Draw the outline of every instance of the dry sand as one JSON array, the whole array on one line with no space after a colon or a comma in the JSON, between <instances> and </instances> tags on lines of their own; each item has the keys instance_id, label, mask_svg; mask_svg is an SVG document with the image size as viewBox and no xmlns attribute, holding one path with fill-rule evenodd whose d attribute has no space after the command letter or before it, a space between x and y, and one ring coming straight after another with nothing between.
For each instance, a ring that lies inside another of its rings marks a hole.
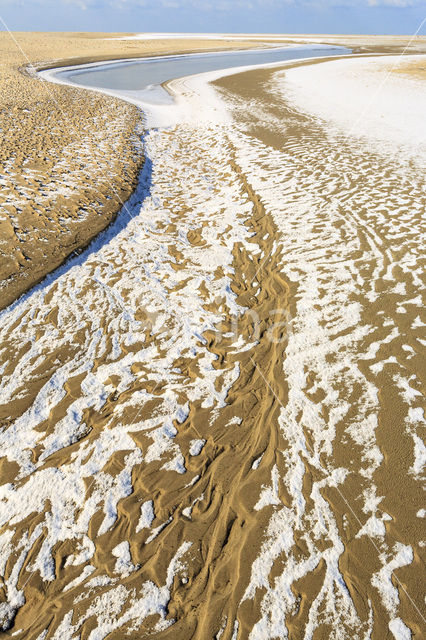
<instances>
[{"instance_id":1,"label":"dry sand","mask_svg":"<svg viewBox=\"0 0 426 640\"><path fill-rule=\"evenodd\" d=\"M150 132L147 151L153 162L153 184L138 217L82 261L2 315L1 446L1 561L0 612L6 635L27 640L88 638L235 639L315 638L320 640L406 638L408 626L416 640L424 636L423 604L424 582L422 499L417 450L420 431L419 395L425 378L419 300L419 229L424 197L424 177L407 158L386 156L342 136L337 139L314 119L300 113L275 91L277 69L235 75L215 83L236 120L233 127L185 125L170 131ZM231 321L239 313L237 334Z\"/></svg>"}]
</instances>

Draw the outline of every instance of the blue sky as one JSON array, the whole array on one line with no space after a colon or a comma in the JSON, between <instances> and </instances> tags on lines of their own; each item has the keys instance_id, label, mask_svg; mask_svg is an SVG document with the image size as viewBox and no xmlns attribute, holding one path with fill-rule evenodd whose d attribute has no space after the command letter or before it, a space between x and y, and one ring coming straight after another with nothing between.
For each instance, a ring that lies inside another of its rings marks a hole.
<instances>
[{"instance_id":1,"label":"blue sky","mask_svg":"<svg viewBox=\"0 0 426 640\"><path fill-rule=\"evenodd\" d=\"M413 34L426 14L426 0L106 0L0 0L0 15L11 30L119 31L228 32L313 33L348 33ZM424 26L420 33L425 34L426 30Z\"/></svg>"}]
</instances>

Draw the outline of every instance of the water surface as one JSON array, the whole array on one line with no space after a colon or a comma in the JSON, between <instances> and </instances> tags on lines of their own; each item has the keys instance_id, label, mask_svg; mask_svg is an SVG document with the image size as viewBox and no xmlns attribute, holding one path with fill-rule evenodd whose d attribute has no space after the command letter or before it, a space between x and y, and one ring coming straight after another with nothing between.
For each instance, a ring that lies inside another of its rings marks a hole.
<instances>
[{"instance_id":1,"label":"water surface","mask_svg":"<svg viewBox=\"0 0 426 640\"><path fill-rule=\"evenodd\" d=\"M346 55L352 52L347 48L324 45L308 45L299 47L291 47L230 52L193 54L147 58L138 60L113 62L94 65L87 65L71 68L57 72L55 76L59 79L81 85L114 91L127 92L149 93L152 100L156 102L171 102L173 98L160 86L167 81L190 75L219 70L251 65L264 64L314 57Z\"/></svg>"}]
</instances>

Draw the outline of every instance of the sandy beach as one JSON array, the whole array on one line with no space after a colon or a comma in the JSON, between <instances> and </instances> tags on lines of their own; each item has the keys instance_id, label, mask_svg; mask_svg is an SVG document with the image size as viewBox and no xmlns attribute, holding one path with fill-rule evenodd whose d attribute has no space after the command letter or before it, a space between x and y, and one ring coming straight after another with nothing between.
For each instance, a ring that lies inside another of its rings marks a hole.
<instances>
[{"instance_id":1,"label":"sandy beach","mask_svg":"<svg viewBox=\"0 0 426 640\"><path fill-rule=\"evenodd\" d=\"M401 60L408 39L317 36L318 42L353 46L358 57L293 62L236 74L230 71L171 81L180 123L142 131L141 111L117 98L49 83L62 111L41 95L43 83L18 72L19 58L9 54L5 114L11 132L2 153L9 163L2 177L9 206L3 207L3 310L0 315L0 621L3 636L33 640L153 638L186 640L417 639L424 637L424 442L424 289L422 281L422 219L426 207L424 167L426 94L424 84L425 37L414 40ZM72 37L36 45L36 36L26 35L39 67L75 61L247 46L247 40L192 40ZM35 147L48 159L42 168L25 160ZM64 109L69 123L60 137L49 122L59 126ZM30 115L13 121L11 104ZM39 280L39 284L12 305L6 306ZM283 36L283 43L315 39ZM46 124L32 131L33 117ZM17 175L28 181L18 191ZM116 189L127 204L121 211Z\"/></svg>"},{"instance_id":2,"label":"sandy beach","mask_svg":"<svg viewBox=\"0 0 426 640\"><path fill-rule=\"evenodd\" d=\"M111 34L96 34L8 33L3 31L0 35L0 49L2 64L0 112L0 124L2 131L1 158L2 167L1 184L0 309L5 307L63 262L66 257L82 248L112 221L135 188L143 160L140 144L140 135L143 126L141 113L131 105L102 95L67 87L59 88L33 77L31 65L36 69L91 61L197 51L246 48L250 43L221 41L120 41Z\"/></svg>"}]
</instances>

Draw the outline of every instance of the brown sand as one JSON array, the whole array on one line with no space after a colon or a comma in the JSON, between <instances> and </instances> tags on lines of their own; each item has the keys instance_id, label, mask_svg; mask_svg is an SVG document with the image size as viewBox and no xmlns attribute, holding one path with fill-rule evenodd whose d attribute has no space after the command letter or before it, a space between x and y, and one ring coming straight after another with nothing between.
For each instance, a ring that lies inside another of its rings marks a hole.
<instances>
[{"instance_id":1,"label":"brown sand","mask_svg":"<svg viewBox=\"0 0 426 640\"><path fill-rule=\"evenodd\" d=\"M269 257L267 264L260 254L253 258L237 244L234 249L236 270L233 286L240 304L249 306L262 319L256 329L261 338L256 350L242 354L227 355L234 339L220 337L233 329L231 322L224 321L218 328L221 333L207 332L208 349L219 356L217 369L226 372L238 361L242 373L227 399L227 405L213 424L214 412L194 401L187 419L178 429L176 442L183 451L188 451L191 438L202 438L208 441L200 456L184 460L188 471L184 476L162 471L162 461L138 466L132 494L120 504L120 524L107 534L100 537L97 532L102 520L101 514L91 521L89 536L95 540L98 548L96 560L99 572L113 575L114 559L110 552L118 542L123 525L132 532L132 557L141 569L122 581L126 588L138 588L142 580L163 581L170 559L183 539L193 543L186 587L175 578L167 618L178 622L158 636L165 639L213 638L224 619L229 619L229 628L250 577L251 567L260 549L262 533L266 529L270 513L268 509L260 513L252 510L258 496L252 480L252 463L262 455L262 466L256 478L256 487L269 483L271 469L285 443L276 424L281 404L286 401L286 386L276 392L265 385L264 375L271 380L279 376L283 355L287 343L284 329L281 344L273 345L268 332L273 332L277 318L268 314L276 307L276 295L289 311L291 286L279 273L282 256L279 250L272 252L272 241L277 230L236 164L231 168L241 174L241 189L254 204L253 216L246 223L256 235L254 241ZM26 605L18 612L13 629L22 630L17 637L35 640L51 619L51 632L64 613L74 606L75 614L85 613L92 600L89 594L77 605L77 591L63 592L62 588L80 573L82 567L64 566L65 560L75 549L67 541L56 548L55 555L61 568L60 577L45 593L37 573L31 575L25 587ZM155 494L155 526L173 517L156 544L146 544L150 531L135 532L141 500ZM101 413L87 416L87 430L83 437L94 438L110 412L141 386L139 382L124 394L109 399ZM149 618L135 632L122 628L110 636L116 640L123 638L158 637L152 631L156 619ZM187 380L196 379L199 365L196 359L179 359L174 363ZM260 601L254 609L242 607L241 619L243 638L254 622ZM250 343L253 335L253 315L246 314L237 333ZM136 431L131 435L145 453L150 444L149 433ZM104 471L115 474L122 469L122 458L117 456ZM64 459L49 458L48 465L69 463L72 448ZM60 415L66 411L65 407L45 425L46 433L50 432ZM78 381L69 387L66 406L78 392ZM143 381L143 387L161 397L162 389ZM238 429L226 426L236 416L245 416ZM255 275L262 270L262 290L256 294ZM145 408L139 419L146 419L156 408L154 403ZM94 626L94 618L84 625L83 638ZM181 512L195 503L190 519ZM262 362L263 372L255 367L254 356ZM155 334L144 344L145 348L156 342ZM194 233L190 242L196 246L201 243ZM5 469L1 477L2 483L12 470ZM193 486L188 486L189 478L200 477ZM285 489L281 486L282 498L286 500ZM180 210L175 220L183 218ZM180 258L179 268L186 266Z\"/></svg>"},{"instance_id":2,"label":"brown sand","mask_svg":"<svg viewBox=\"0 0 426 640\"><path fill-rule=\"evenodd\" d=\"M110 97L77 89L52 85L35 79L22 72L29 62L39 68L110 59L195 51L246 48L253 45L249 40L229 41L176 40L146 41L114 39L114 34L14 33L13 37L4 31L0 36L0 48L3 72L1 80L0 123L2 132L1 155L2 193L0 197L0 290L1 294L0 309L6 306L55 268L71 253L83 247L110 222L134 189L143 159L139 150L140 117L136 108ZM400 52L407 44L407 38L397 37L380 38L353 36L315 36L320 42L350 46L361 52ZM418 38L410 45L410 51L420 51L426 47L424 38ZM308 36L284 36L282 42L309 42Z\"/></svg>"},{"instance_id":3,"label":"brown sand","mask_svg":"<svg viewBox=\"0 0 426 640\"><path fill-rule=\"evenodd\" d=\"M235 245L233 286L241 304L256 312L260 319L259 344L245 353L232 353L230 341L222 337L228 328L226 319L220 333L207 332L208 350L218 355L217 369L225 373L238 361L241 373L218 417L197 402L191 403L189 417L177 427L176 443L186 452L193 437L208 441L199 457L184 459L189 473L183 476L163 470L161 460L134 467L132 494L120 501L117 522L108 534L97 535L103 515L100 510L91 521L89 535L96 545L96 574L114 576L115 558L110 551L125 537L131 541L132 560L141 567L120 583L135 591L145 579L162 585L171 558L183 539L193 542L185 584L175 577L166 616L177 623L159 633L152 631L157 618L147 618L138 630L125 626L107 637L116 640L124 637L211 640L226 621L222 640L233 638L233 620L239 619L238 639L245 640L260 616L266 587L257 590L254 599L239 603L249 581L253 562L259 553L274 506L256 512L252 509L263 486L270 484L272 468L276 465L281 479L287 472L282 454L289 445L277 420L282 406L287 404L289 391L283 374L286 340L274 345L267 336L273 320L269 314L278 306L294 317L299 285L282 275L288 257L274 247L273 241L279 230L233 154L230 169L238 175L241 190L253 204L253 211L246 224L254 234L252 239L269 259L249 255L240 245ZM418 309L409 307L403 323L408 332L404 339L416 355L409 359L398 336L391 346L383 344L380 353L367 363L359 361L365 377L379 387L380 420L376 439L385 458L374 478L380 496L385 496L380 507L393 517L386 525L386 540L414 546L414 564L395 572L410 598L399 588L403 621L410 626L416 639L422 638L424 629L421 618L424 566L421 556L421 521L414 516L423 503L419 485L408 471L412 461L412 442L401 431L407 406L395 390L394 364L376 378L368 367L393 353L414 377L424 382L425 374L416 337L419 331L409 331ZM390 637L388 626L389 617L370 578L381 567L378 551L367 537L354 537L366 518L359 508L361 493L368 484L361 472L364 452L347 439L345 422L339 425L335 445L327 465L351 469L342 491L353 512L337 490L327 487L322 491L334 514L345 549L339 566L363 624L368 616L369 600L374 608L374 640ZM309 149L315 146L326 167L328 140L324 131L267 90L272 71L243 73L215 83L235 107L238 125L273 151L289 149L302 186L312 178ZM65 614L74 608L75 618L90 607L102 589L92 594L82 586L64 592L62 588L79 575L82 567L66 566L65 561L75 550L68 540L55 545L56 579L48 584L29 570L43 540L44 532L30 550L19 584L27 598L7 636L35 640L49 626L48 638L53 636ZM323 585L326 567L322 559L315 569L290 586L298 602L286 623L291 640L302 639L312 603ZM94 441L114 412L134 392L147 389L161 399L162 390L146 377L137 380L123 393L112 393L101 410L87 409L84 416L86 428L78 440ZM73 343L68 350L47 353L38 379L17 393L15 402L1 408L4 426L16 419L33 402L45 379L54 371L58 360L69 361L79 347ZM362 163L349 142L341 141L342 168L350 165L355 186L360 192L366 176L381 183L384 175L392 175L392 165L383 168L373 152L363 150ZM398 322L397 295L386 295L372 304L363 304L363 324L376 328L361 344L359 354L367 352L373 341L380 341L387 335L379 320L381 312ZM152 543L146 544L150 530L135 532L141 501L155 496L155 526L171 521ZM57 423L80 392L81 378L67 380L65 397L39 428L47 434L52 433ZM359 269L368 283L374 278L374 265L361 258L369 251L368 218L358 229L361 244ZM309 506L313 482L321 480L321 473L303 458L305 469L302 492ZM80 444L76 442L46 459L46 467L67 465ZM50 510L47 504L43 513L33 514L16 526L14 541L25 531L33 531ZM173 363L187 380L197 380L199 362L189 357ZM356 410L360 389L335 381L340 398L348 399ZM190 212L171 203L173 214L167 232L173 235ZM307 374L306 398L322 403L323 390L316 388L313 368ZM287 563L284 552L275 558L267 578L271 587ZM307 555L305 531L296 531L291 553L298 557ZM3 457L0 475L2 483L13 482L17 469ZM247 344L253 335L252 316L247 312L238 328ZM148 431L136 431L131 435L145 455L151 443ZM281 480L278 488L280 508L292 506L292 497ZM405 283L408 297L415 294L408 274L395 268L395 282ZM315 631L314 640L328 640L333 635L331 625L324 623ZM126 451L111 459L105 471L117 476ZM203 246L202 229L193 229L187 240L194 246ZM97 624L94 616L79 630L86 639ZM325 534L316 539L317 549L324 551L331 543ZM156 410L155 400L144 408L141 418L148 419ZM328 184L341 167L338 163L318 184ZM184 267L184 259L170 246L170 257L178 260L177 269ZM132 417L118 412L108 429ZM225 426L236 415L244 419L236 430ZM409 198L412 184L398 184L398 191ZM264 454L255 478L251 472L252 462ZM57 309L53 307L47 322L56 327ZM378 289L387 287L382 272L374 284ZM145 348L161 340L148 333ZM26 345L20 345L15 362L25 355ZM182 512L196 501L190 519ZM343 173L337 194L346 193ZM14 568L12 558L4 576L8 579ZM384 240L384 251L393 247L379 228ZM308 427L304 428L306 442L313 443ZM319 237L324 223L320 214L317 221ZM189 487L187 475L199 480ZM35 449L32 457L37 461L41 450ZM351 637L340 627L341 638ZM110 340L109 327L101 327Z\"/></svg>"},{"instance_id":4,"label":"brown sand","mask_svg":"<svg viewBox=\"0 0 426 640\"><path fill-rule=\"evenodd\" d=\"M407 36L359 35L350 35L344 34L338 35L316 34L312 36L306 35L291 35L287 36L289 42L300 43L307 43L312 42L326 44L346 46L360 53L400 53L404 52L409 53L424 53L426 49L426 36L422 35L413 37L408 35Z\"/></svg>"},{"instance_id":5,"label":"brown sand","mask_svg":"<svg viewBox=\"0 0 426 640\"><path fill-rule=\"evenodd\" d=\"M426 80L426 60L420 61L412 62L408 61L404 61L395 68L392 69L394 73L402 74L403 75L407 75L419 80Z\"/></svg>"},{"instance_id":6,"label":"brown sand","mask_svg":"<svg viewBox=\"0 0 426 640\"><path fill-rule=\"evenodd\" d=\"M422 484L411 475L413 443L404 428L407 412L407 401L402 400L396 382L399 372L416 382L416 390L424 392L426 384L424 349L418 341L420 327L414 330L420 307L407 305L402 318L397 297L386 292L372 305L361 296L352 298L360 302L363 308L360 324L374 327L374 331L360 346L358 363L363 374L378 390L380 409L376 441L385 460L373 476L378 495L385 497L379 506L393 518L386 528L386 539L390 547L398 541L414 549L414 563L395 572L391 580L398 589L404 620L411 630L414 638L422 638L425 632L424 603L425 584L424 525L418 515L424 503ZM361 193L371 179L386 182L386 170L374 153L363 148L359 157L350 139L340 138L334 161L328 165L328 154L332 154L333 144L327 141L326 132L311 119L295 112L292 105L274 95L270 81L276 70L260 70L221 79L214 83L233 104L237 120L248 133L274 149L290 153L294 161L306 166L305 179L309 180L313 164L324 185L341 171L343 181L332 192L345 203L344 159L348 157L351 170L351 188ZM378 544L373 538L355 537L363 517L359 507L363 485L368 486L362 477L363 453L347 440L348 422L343 421L333 451L333 465L351 469L351 475L338 491L328 489L324 494L339 522L339 534L346 548L339 565L362 620L366 617L370 601L373 605L375 622L373 638L388 638L388 618L381 601L372 585L372 575L380 569ZM291 638L302 638L311 605L318 592L322 577L316 573L300 582L300 612L287 624ZM391 232L388 238L383 228L373 226L372 216L364 218L369 209L360 207L359 232L364 252L368 252L368 234L375 230L384 242L380 249L384 256L403 256L405 249L396 247ZM393 217L392 206L396 206L398 195L413 195L408 174L404 184L397 182L384 188L385 199L380 201ZM405 300L419 294L410 277L395 265L393 272L392 288L399 283L406 287ZM378 318L392 318L401 326L400 333L390 346L385 344L388 331ZM373 264L363 270L363 275L380 292L389 289L384 272L374 281ZM281 390L268 359L261 359L260 369L269 372L265 377L278 396ZM343 386L339 390L343 398L348 398L354 410L359 400L359 390ZM378 376L372 374L374 364L391 355L396 362ZM423 64L408 62L397 68L397 73L418 73ZM367 362L363 359L373 342L383 343L375 358ZM332 630L326 627L317 630L316 638L329 638ZM406 345L413 345L413 360L407 361ZM308 481L302 492L308 501L311 486ZM318 149L318 155L309 160L309 147ZM420 215L413 213L416 228L421 229ZM418 180L421 194L422 175L413 173L413 181ZM307 476L315 477L316 470L307 468ZM303 549L304 532L296 543ZM321 216L318 216L318 229L321 234ZM316 380L313 376L309 382L314 389ZM322 399L321 393L316 396L320 404ZM246 109L247 103L251 105L250 114ZM376 192L375 201L379 207L379 199ZM359 173L353 169L359 165Z\"/></svg>"},{"instance_id":7,"label":"brown sand","mask_svg":"<svg viewBox=\"0 0 426 640\"><path fill-rule=\"evenodd\" d=\"M247 48L248 42L231 43L224 41L125 41L110 39L114 34L13 33L1 32L0 37L0 51L2 63L0 110L0 126L2 134L0 157L1 194L0 199L0 309L6 306L55 268L72 252L83 247L110 222L134 189L143 159L140 149L141 115L136 108L119 100L89 91L57 86L31 77L23 71L30 63L39 68L90 61L194 51Z\"/></svg>"}]
</instances>

